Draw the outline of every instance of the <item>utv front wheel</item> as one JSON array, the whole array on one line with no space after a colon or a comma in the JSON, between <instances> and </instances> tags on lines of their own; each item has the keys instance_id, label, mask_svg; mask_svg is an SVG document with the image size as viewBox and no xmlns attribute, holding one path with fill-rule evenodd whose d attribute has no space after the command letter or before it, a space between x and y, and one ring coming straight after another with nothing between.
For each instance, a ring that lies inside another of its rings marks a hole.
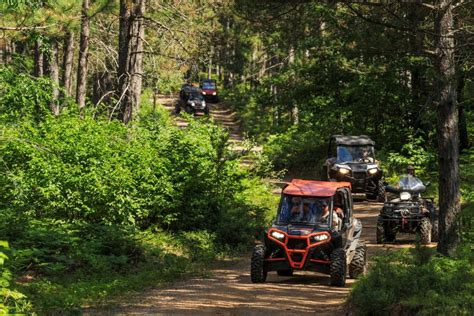
<instances>
[{"instance_id":1,"label":"utv front wheel","mask_svg":"<svg viewBox=\"0 0 474 316\"><path fill-rule=\"evenodd\" d=\"M331 261L330 267L330 271L331 285L338 286L344 286L346 282L346 254L344 248L336 248L332 253L330 257Z\"/></svg>"},{"instance_id":2,"label":"utv front wheel","mask_svg":"<svg viewBox=\"0 0 474 316\"><path fill-rule=\"evenodd\" d=\"M262 283L266 281L267 276L267 272L264 266L265 252L265 246L262 244L260 244L255 246L252 256L251 261L251 281L254 283Z\"/></svg>"},{"instance_id":3,"label":"utv front wheel","mask_svg":"<svg viewBox=\"0 0 474 316\"><path fill-rule=\"evenodd\" d=\"M277 274L280 276L293 276L293 270L291 269L286 269L284 270L277 270Z\"/></svg>"},{"instance_id":4,"label":"utv front wheel","mask_svg":"<svg viewBox=\"0 0 474 316\"><path fill-rule=\"evenodd\" d=\"M431 223L429 219L430 218L424 217L420 222L418 234L419 234L420 243L423 244L429 244L431 241L431 229L432 231Z\"/></svg>"},{"instance_id":5,"label":"utv front wheel","mask_svg":"<svg viewBox=\"0 0 474 316\"><path fill-rule=\"evenodd\" d=\"M355 254L350 264L349 265L349 274L350 278L355 279L360 275L365 273L366 269L366 256L367 248L365 244L366 243L359 243L356 248L355 250Z\"/></svg>"}]
</instances>

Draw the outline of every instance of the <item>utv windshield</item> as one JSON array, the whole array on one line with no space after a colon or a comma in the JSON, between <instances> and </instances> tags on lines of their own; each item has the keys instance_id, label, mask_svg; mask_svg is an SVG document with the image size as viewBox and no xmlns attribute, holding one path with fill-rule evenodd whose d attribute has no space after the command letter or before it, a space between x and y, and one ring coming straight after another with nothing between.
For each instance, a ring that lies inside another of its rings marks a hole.
<instances>
[{"instance_id":1,"label":"utv windshield","mask_svg":"<svg viewBox=\"0 0 474 316\"><path fill-rule=\"evenodd\" d=\"M203 82L202 85L202 89L216 90L216 86L214 82Z\"/></svg>"},{"instance_id":2,"label":"utv windshield","mask_svg":"<svg viewBox=\"0 0 474 316\"><path fill-rule=\"evenodd\" d=\"M190 94L190 98L188 99L192 100L196 100L200 101L203 100L203 97L201 93L194 92Z\"/></svg>"},{"instance_id":3,"label":"utv windshield","mask_svg":"<svg viewBox=\"0 0 474 316\"><path fill-rule=\"evenodd\" d=\"M367 163L374 162L374 150L372 146L343 146L341 145L337 147L337 163L354 162L365 162Z\"/></svg>"},{"instance_id":4,"label":"utv windshield","mask_svg":"<svg viewBox=\"0 0 474 316\"><path fill-rule=\"evenodd\" d=\"M403 175L398 183L398 188L401 190L416 191L421 192L425 191L426 188L422 181L418 178L411 175Z\"/></svg>"},{"instance_id":5,"label":"utv windshield","mask_svg":"<svg viewBox=\"0 0 474 316\"><path fill-rule=\"evenodd\" d=\"M332 207L332 202L331 198L314 198L284 195L280 203L280 208L277 217L277 223L281 225L295 224L314 225L327 225L331 220L332 212L328 212Z\"/></svg>"}]
</instances>

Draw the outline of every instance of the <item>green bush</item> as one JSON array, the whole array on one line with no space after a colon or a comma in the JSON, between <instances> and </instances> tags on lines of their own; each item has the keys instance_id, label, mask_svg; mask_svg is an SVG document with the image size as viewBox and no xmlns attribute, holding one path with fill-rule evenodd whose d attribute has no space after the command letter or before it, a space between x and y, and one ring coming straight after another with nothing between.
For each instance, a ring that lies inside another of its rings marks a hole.
<instances>
[{"instance_id":1,"label":"green bush","mask_svg":"<svg viewBox=\"0 0 474 316\"><path fill-rule=\"evenodd\" d=\"M0 240L0 314L5 314L23 312L27 312L32 308L28 300L27 302L25 295L15 290L11 289L11 283L12 275L10 271L4 267L5 262L8 258L6 251L8 251L9 246L7 242Z\"/></svg>"},{"instance_id":2,"label":"green bush","mask_svg":"<svg viewBox=\"0 0 474 316\"><path fill-rule=\"evenodd\" d=\"M16 67L4 67L0 69L0 121L7 122L17 123L19 119L28 119L36 121L40 121L44 119L53 116L49 106L53 101L53 83L46 77L35 78L26 73L18 73ZM60 98L57 102L64 108L72 102L68 99Z\"/></svg>"},{"instance_id":3,"label":"green bush","mask_svg":"<svg viewBox=\"0 0 474 316\"><path fill-rule=\"evenodd\" d=\"M474 273L473 264L474 258L469 251L461 251L457 258L450 258L437 255L433 255L434 250L423 248L415 249L386 254L382 256L373 257L374 263L368 275L364 277L356 283L350 295L349 301L355 308L358 315L406 314L429 315L470 315L474 307L472 299L474 292Z\"/></svg>"},{"instance_id":4,"label":"green bush","mask_svg":"<svg viewBox=\"0 0 474 316\"><path fill-rule=\"evenodd\" d=\"M154 224L175 229L206 229L216 224L225 201L231 200L239 185L240 177L236 171L236 163L228 159L226 134L220 129L207 123L193 123L185 130L170 126L152 129L154 122L144 121L145 127L137 126L130 130L120 123L66 116L46 120L35 126L25 123L15 127L6 127L3 131L4 139L0 156L0 172L6 176L1 178L0 207L13 217L46 218L68 221L86 221L90 223L147 226Z\"/></svg>"},{"instance_id":5,"label":"green bush","mask_svg":"<svg viewBox=\"0 0 474 316\"><path fill-rule=\"evenodd\" d=\"M292 169L300 169L306 166L311 166L316 168L322 166L321 160L325 158L327 154L327 138L322 136L320 132L316 130L307 129L303 129L295 125L286 132L270 136L264 147L264 154L267 155L277 169L285 168Z\"/></svg>"}]
</instances>

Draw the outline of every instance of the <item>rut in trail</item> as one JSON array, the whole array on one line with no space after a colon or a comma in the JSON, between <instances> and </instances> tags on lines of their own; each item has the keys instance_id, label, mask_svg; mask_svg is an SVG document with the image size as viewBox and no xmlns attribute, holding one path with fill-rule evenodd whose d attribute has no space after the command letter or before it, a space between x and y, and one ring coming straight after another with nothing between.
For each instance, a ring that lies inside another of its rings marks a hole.
<instances>
[{"instance_id":1,"label":"rut in trail","mask_svg":"<svg viewBox=\"0 0 474 316\"><path fill-rule=\"evenodd\" d=\"M249 166L255 162L255 155L262 151L262 146L249 146L242 132L240 121L236 112L232 110L230 106L223 102L217 103L208 103L210 110L210 116L216 124L223 127L229 131L229 141L231 145L230 149L240 157L239 161L242 166ZM188 125L187 121L178 115L175 114L175 106L178 101L178 95L172 95L158 95L156 101L167 109L172 114L174 122L177 126L184 128ZM196 119L200 119L204 114L198 113L195 117Z\"/></svg>"}]
</instances>

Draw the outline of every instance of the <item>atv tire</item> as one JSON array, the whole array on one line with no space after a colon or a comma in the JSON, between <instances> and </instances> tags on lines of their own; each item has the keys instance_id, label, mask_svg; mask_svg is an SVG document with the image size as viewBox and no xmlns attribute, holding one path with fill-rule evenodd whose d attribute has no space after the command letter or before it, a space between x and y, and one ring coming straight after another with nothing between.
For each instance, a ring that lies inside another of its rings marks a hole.
<instances>
[{"instance_id":1,"label":"atv tire","mask_svg":"<svg viewBox=\"0 0 474 316\"><path fill-rule=\"evenodd\" d=\"M355 254L352 260L349 265L349 277L353 279L355 279L362 274L366 273L366 258L367 248L365 244L366 243L358 243L358 244L355 250Z\"/></svg>"},{"instance_id":2,"label":"atv tire","mask_svg":"<svg viewBox=\"0 0 474 316\"><path fill-rule=\"evenodd\" d=\"M186 105L185 108L185 112L189 114L193 113L193 109L190 105Z\"/></svg>"},{"instance_id":3,"label":"atv tire","mask_svg":"<svg viewBox=\"0 0 474 316\"><path fill-rule=\"evenodd\" d=\"M377 184L374 191L367 193L367 199L372 200L378 201L379 202L384 202L385 200L385 187L382 180L378 180Z\"/></svg>"},{"instance_id":4,"label":"atv tire","mask_svg":"<svg viewBox=\"0 0 474 316\"><path fill-rule=\"evenodd\" d=\"M377 223L376 232L376 238L377 244L382 244L386 242L394 242L396 238L396 233L387 231L387 229L385 228L383 223Z\"/></svg>"},{"instance_id":5,"label":"atv tire","mask_svg":"<svg viewBox=\"0 0 474 316\"><path fill-rule=\"evenodd\" d=\"M344 286L346 282L346 270L347 266L346 261L346 254L344 248L336 248L332 253L330 257L331 261L330 267L330 271L331 285L338 286Z\"/></svg>"},{"instance_id":6,"label":"atv tire","mask_svg":"<svg viewBox=\"0 0 474 316\"><path fill-rule=\"evenodd\" d=\"M431 241L434 242L438 242L439 230L439 224L438 219L434 219L431 223L432 227L431 232Z\"/></svg>"},{"instance_id":7,"label":"atv tire","mask_svg":"<svg viewBox=\"0 0 474 316\"><path fill-rule=\"evenodd\" d=\"M264 283L266 280L267 276L267 272L264 266L265 252L266 252L265 245L261 244L255 246L252 256L251 261L251 281L254 283Z\"/></svg>"},{"instance_id":8,"label":"atv tire","mask_svg":"<svg viewBox=\"0 0 474 316\"><path fill-rule=\"evenodd\" d=\"M291 269L286 269L284 270L277 270L277 274L280 276L293 276L293 270Z\"/></svg>"},{"instance_id":9,"label":"atv tire","mask_svg":"<svg viewBox=\"0 0 474 316\"><path fill-rule=\"evenodd\" d=\"M418 230L419 239L421 244L429 244L431 241L431 236L432 226L430 221L429 218L425 217L420 222Z\"/></svg>"}]
</instances>

